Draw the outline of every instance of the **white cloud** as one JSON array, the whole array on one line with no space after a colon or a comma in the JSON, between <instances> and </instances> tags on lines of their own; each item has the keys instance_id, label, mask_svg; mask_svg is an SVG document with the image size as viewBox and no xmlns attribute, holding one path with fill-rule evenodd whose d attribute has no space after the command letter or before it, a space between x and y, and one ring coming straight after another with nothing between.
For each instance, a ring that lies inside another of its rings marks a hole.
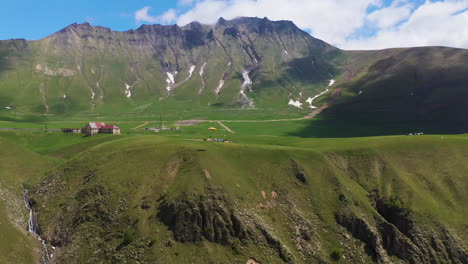
<instances>
[{"instance_id":1,"label":"white cloud","mask_svg":"<svg viewBox=\"0 0 468 264\"><path fill-rule=\"evenodd\" d=\"M157 18L157 21L160 23L167 24L172 23L176 20L177 16L177 11L173 9L172 9L167 10L167 11Z\"/></svg>"},{"instance_id":2,"label":"white cloud","mask_svg":"<svg viewBox=\"0 0 468 264\"><path fill-rule=\"evenodd\" d=\"M413 6L413 4L407 2L401 1L394 1L390 7L384 8L378 10L373 12L367 16L368 21L376 26L380 28L387 28L393 26L398 23L410 17Z\"/></svg>"},{"instance_id":3,"label":"white cloud","mask_svg":"<svg viewBox=\"0 0 468 264\"><path fill-rule=\"evenodd\" d=\"M344 49L372 49L407 46L441 45L468 48L468 30L464 30L468 24L468 12L460 12L468 7L468 0L448 0L433 2L427 1L418 5L409 0L394 0L390 6L384 7L382 0L267 0L179 0L180 5L190 5L189 11L181 12L171 9L159 16L152 16L148 14L150 7L145 7L134 14L137 22L161 23L165 24L176 23L180 25L184 25L194 21L211 24L216 22L219 17L230 19L240 16L267 17L272 20L291 20L302 29L312 32L313 36ZM363 29L376 33L370 36L360 34ZM369 7L376 10L368 14Z\"/></svg>"},{"instance_id":4,"label":"white cloud","mask_svg":"<svg viewBox=\"0 0 468 264\"><path fill-rule=\"evenodd\" d=\"M174 9L170 9L164 12L162 15L158 16L152 16L148 13L151 8L150 6L147 6L135 12L135 19L137 23L156 23L169 24L174 22L177 18L177 11Z\"/></svg>"},{"instance_id":5,"label":"white cloud","mask_svg":"<svg viewBox=\"0 0 468 264\"><path fill-rule=\"evenodd\" d=\"M141 22L156 23L157 21L157 17L154 17L148 14L148 13L151 8L150 6L145 6L145 7L135 12L135 19L138 23Z\"/></svg>"},{"instance_id":6,"label":"white cloud","mask_svg":"<svg viewBox=\"0 0 468 264\"><path fill-rule=\"evenodd\" d=\"M461 1L450 0L442 2L431 2L427 1L415 10L406 22L394 27L380 29L374 37L357 39L342 42L341 46L351 49L378 49L392 47L431 46L446 46L464 48L468 48L468 30L466 30L468 23L468 12L465 10L468 6L468 1Z\"/></svg>"}]
</instances>

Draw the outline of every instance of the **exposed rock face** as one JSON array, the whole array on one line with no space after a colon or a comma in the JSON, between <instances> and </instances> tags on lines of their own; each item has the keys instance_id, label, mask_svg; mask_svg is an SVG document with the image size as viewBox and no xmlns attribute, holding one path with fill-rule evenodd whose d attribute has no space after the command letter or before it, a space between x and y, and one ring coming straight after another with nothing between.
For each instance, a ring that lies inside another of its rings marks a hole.
<instances>
[{"instance_id":1,"label":"exposed rock face","mask_svg":"<svg viewBox=\"0 0 468 264\"><path fill-rule=\"evenodd\" d=\"M280 258L287 263L293 260L292 255L284 245L262 225L250 217L238 211L235 205L225 199L220 190L213 190L209 189L206 197L186 194L171 202L164 201L159 208L158 218L173 232L175 240L184 243L192 243L201 241L205 239L211 242L223 245L232 245L235 240L248 241L253 241L257 244L263 244L277 252Z\"/></svg>"},{"instance_id":2,"label":"exposed rock face","mask_svg":"<svg viewBox=\"0 0 468 264\"><path fill-rule=\"evenodd\" d=\"M76 71L69 69L64 68L60 68L56 70L49 69L47 65L39 64L38 63L35 67L35 71L38 72L51 76L59 76L68 77L72 76L76 74Z\"/></svg>"},{"instance_id":3,"label":"exposed rock face","mask_svg":"<svg viewBox=\"0 0 468 264\"><path fill-rule=\"evenodd\" d=\"M176 240L180 242L194 242L201 241L203 238L209 241L223 245L228 245L233 238L243 239L247 239L248 233L239 217L234 211L233 207L228 204L221 195L213 192L206 198L197 196L185 197L185 199L171 203L165 202L160 206L158 216L172 231Z\"/></svg>"},{"instance_id":4,"label":"exposed rock face","mask_svg":"<svg viewBox=\"0 0 468 264\"><path fill-rule=\"evenodd\" d=\"M381 198L377 192L371 192L370 196L379 215L374 216L374 219L368 220L354 213L345 207L336 215L336 219L339 224L343 226L356 238L362 241L366 244L366 250L368 254L374 257L376 261L387 263L391 262L389 257L394 256L410 263L465 263L468 259L468 252L462 247L462 243L452 236L445 228L441 227L440 230L426 229L414 221L410 212L403 207L395 198L389 199L385 198Z\"/></svg>"},{"instance_id":5,"label":"exposed rock face","mask_svg":"<svg viewBox=\"0 0 468 264\"><path fill-rule=\"evenodd\" d=\"M344 209L338 215L337 213L336 219L339 224L343 226L356 238L360 240L366 244L366 253L372 256L377 260L385 262L387 259L385 251L381 244L381 240L376 230L368 223L363 219L355 215L348 210Z\"/></svg>"},{"instance_id":6,"label":"exposed rock face","mask_svg":"<svg viewBox=\"0 0 468 264\"><path fill-rule=\"evenodd\" d=\"M33 190L31 204L35 210L39 209L38 217L39 223L44 214L49 214L50 206L54 208L54 212L49 223L43 225L42 235L48 246L55 249L50 263L75 263L81 256L84 251L90 252L87 257L90 263L99 263L102 259L111 260L107 263L120 263L123 259L135 262L145 263L149 241L146 237L135 241L131 234L126 235L126 231L135 223L134 219L121 213L127 208L126 199L114 196L112 191L104 185L90 183L94 176L93 171L76 178L82 184L83 188L65 195L67 188L64 182L68 170L67 167L64 171L50 175L43 180L38 188ZM52 199L58 197L63 200L58 204L46 204Z\"/></svg>"}]
</instances>

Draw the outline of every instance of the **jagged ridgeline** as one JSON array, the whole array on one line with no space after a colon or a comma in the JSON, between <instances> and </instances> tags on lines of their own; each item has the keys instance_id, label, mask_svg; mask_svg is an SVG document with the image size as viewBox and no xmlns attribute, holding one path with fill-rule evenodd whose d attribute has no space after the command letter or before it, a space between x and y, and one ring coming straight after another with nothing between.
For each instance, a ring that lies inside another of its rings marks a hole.
<instances>
[{"instance_id":1,"label":"jagged ridgeline","mask_svg":"<svg viewBox=\"0 0 468 264\"><path fill-rule=\"evenodd\" d=\"M341 51L303 32L290 21L273 21L255 18L239 18L228 21L221 18L215 25L206 25L194 22L182 27L176 26L144 25L135 30L117 32L103 27L87 24L73 24L46 38L35 41L16 40L0 41L0 107L19 107L38 113L60 114L92 111L98 112L159 111L163 105L166 109L187 110L198 108L273 108L294 109L287 104L292 99L311 97L324 90L330 79L337 71L331 62L333 58L340 56Z\"/></svg>"}]
</instances>

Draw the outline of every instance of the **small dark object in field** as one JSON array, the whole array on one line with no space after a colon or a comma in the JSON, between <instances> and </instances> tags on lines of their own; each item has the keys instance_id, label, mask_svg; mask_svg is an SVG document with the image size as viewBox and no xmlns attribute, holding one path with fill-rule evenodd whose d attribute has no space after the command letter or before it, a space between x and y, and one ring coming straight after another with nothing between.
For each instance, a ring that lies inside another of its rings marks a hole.
<instances>
[{"instance_id":1,"label":"small dark object in field","mask_svg":"<svg viewBox=\"0 0 468 264\"><path fill-rule=\"evenodd\" d=\"M331 256L332 260L337 261L341 259L342 255L342 253L340 249L334 249L330 255L330 258Z\"/></svg>"},{"instance_id":2,"label":"small dark object in field","mask_svg":"<svg viewBox=\"0 0 468 264\"><path fill-rule=\"evenodd\" d=\"M307 183L306 182L305 174L302 172L297 172L295 176L296 176L297 179L303 183Z\"/></svg>"},{"instance_id":3,"label":"small dark object in field","mask_svg":"<svg viewBox=\"0 0 468 264\"><path fill-rule=\"evenodd\" d=\"M203 149L199 149L196 151L201 152L208 151L204 149Z\"/></svg>"}]
</instances>

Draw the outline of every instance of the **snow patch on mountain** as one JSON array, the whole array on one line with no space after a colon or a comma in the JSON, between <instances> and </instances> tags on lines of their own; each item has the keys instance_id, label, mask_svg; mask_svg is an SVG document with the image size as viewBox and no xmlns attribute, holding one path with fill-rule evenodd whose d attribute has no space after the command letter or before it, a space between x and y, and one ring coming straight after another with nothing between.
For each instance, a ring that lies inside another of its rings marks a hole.
<instances>
[{"instance_id":1,"label":"snow patch on mountain","mask_svg":"<svg viewBox=\"0 0 468 264\"><path fill-rule=\"evenodd\" d=\"M312 104L315 99L321 96L329 91L329 87L331 87L336 81L333 79L332 78L329 82L329 84L326 90L321 93L318 94L313 97L309 97L306 101L309 105L309 108L313 109L318 108Z\"/></svg>"},{"instance_id":2,"label":"snow patch on mountain","mask_svg":"<svg viewBox=\"0 0 468 264\"><path fill-rule=\"evenodd\" d=\"M249 76L250 72L249 70L244 70L242 73L242 74L244 81L242 85L241 86L240 92L241 96L240 102L245 105L247 105L250 107L254 107L254 103L253 99L249 98L246 94L246 89L249 88L249 91L252 92L251 86L253 83Z\"/></svg>"},{"instance_id":3,"label":"snow patch on mountain","mask_svg":"<svg viewBox=\"0 0 468 264\"><path fill-rule=\"evenodd\" d=\"M215 90L216 95L219 95L221 90L223 87L225 83L226 78L227 79L230 69L231 64L232 66L232 62L229 62L226 70L223 74L223 76L221 78L218 86Z\"/></svg>"},{"instance_id":4,"label":"snow patch on mountain","mask_svg":"<svg viewBox=\"0 0 468 264\"><path fill-rule=\"evenodd\" d=\"M302 108L303 102L302 104L299 100L295 101L292 99L290 99L288 103L288 105L289 105L302 109Z\"/></svg>"},{"instance_id":5,"label":"snow patch on mountain","mask_svg":"<svg viewBox=\"0 0 468 264\"><path fill-rule=\"evenodd\" d=\"M167 85L166 89L169 93L173 90L175 83L175 78L178 72L176 70L174 73L166 72L168 78L166 79Z\"/></svg>"},{"instance_id":6,"label":"snow patch on mountain","mask_svg":"<svg viewBox=\"0 0 468 264\"><path fill-rule=\"evenodd\" d=\"M128 99L129 98L132 96L131 91L131 86L126 83L125 84L125 95Z\"/></svg>"},{"instance_id":7,"label":"snow patch on mountain","mask_svg":"<svg viewBox=\"0 0 468 264\"><path fill-rule=\"evenodd\" d=\"M250 72L246 70L244 70L242 74L243 78L244 78L244 82L242 86L245 91L245 88L251 85L252 83L252 82L249 76Z\"/></svg>"},{"instance_id":8,"label":"snow patch on mountain","mask_svg":"<svg viewBox=\"0 0 468 264\"><path fill-rule=\"evenodd\" d=\"M219 94L224 85L225 81L222 79L221 79L218 86L215 90L216 94Z\"/></svg>"},{"instance_id":9,"label":"snow patch on mountain","mask_svg":"<svg viewBox=\"0 0 468 264\"><path fill-rule=\"evenodd\" d=\"M202 66L199 72L199 75L202 76L203 76L205 67L207 63L205 62Z\"/></svg>"},{"instance_id":10,"label":"snow patch on mountain","mask_svg":"<svg viewBox=\"0 0 468 264\"><path fill-rule=\"evenodd\" d=\"M192 65L189 70L189 79L191 77L196 67L195 65Z\"/></svg>"},{"instance_id":11,"label":"snow patch on mountain","mask_svg":"<svg viewBox=\"0 0 468 264\"><path fill-rule=\"evenodd\" d=\"M168 72L167 73L168 79L169 81L167 82L171 83L175 83L174 75L172 73Z\"/></svg>"}]
</instances>

